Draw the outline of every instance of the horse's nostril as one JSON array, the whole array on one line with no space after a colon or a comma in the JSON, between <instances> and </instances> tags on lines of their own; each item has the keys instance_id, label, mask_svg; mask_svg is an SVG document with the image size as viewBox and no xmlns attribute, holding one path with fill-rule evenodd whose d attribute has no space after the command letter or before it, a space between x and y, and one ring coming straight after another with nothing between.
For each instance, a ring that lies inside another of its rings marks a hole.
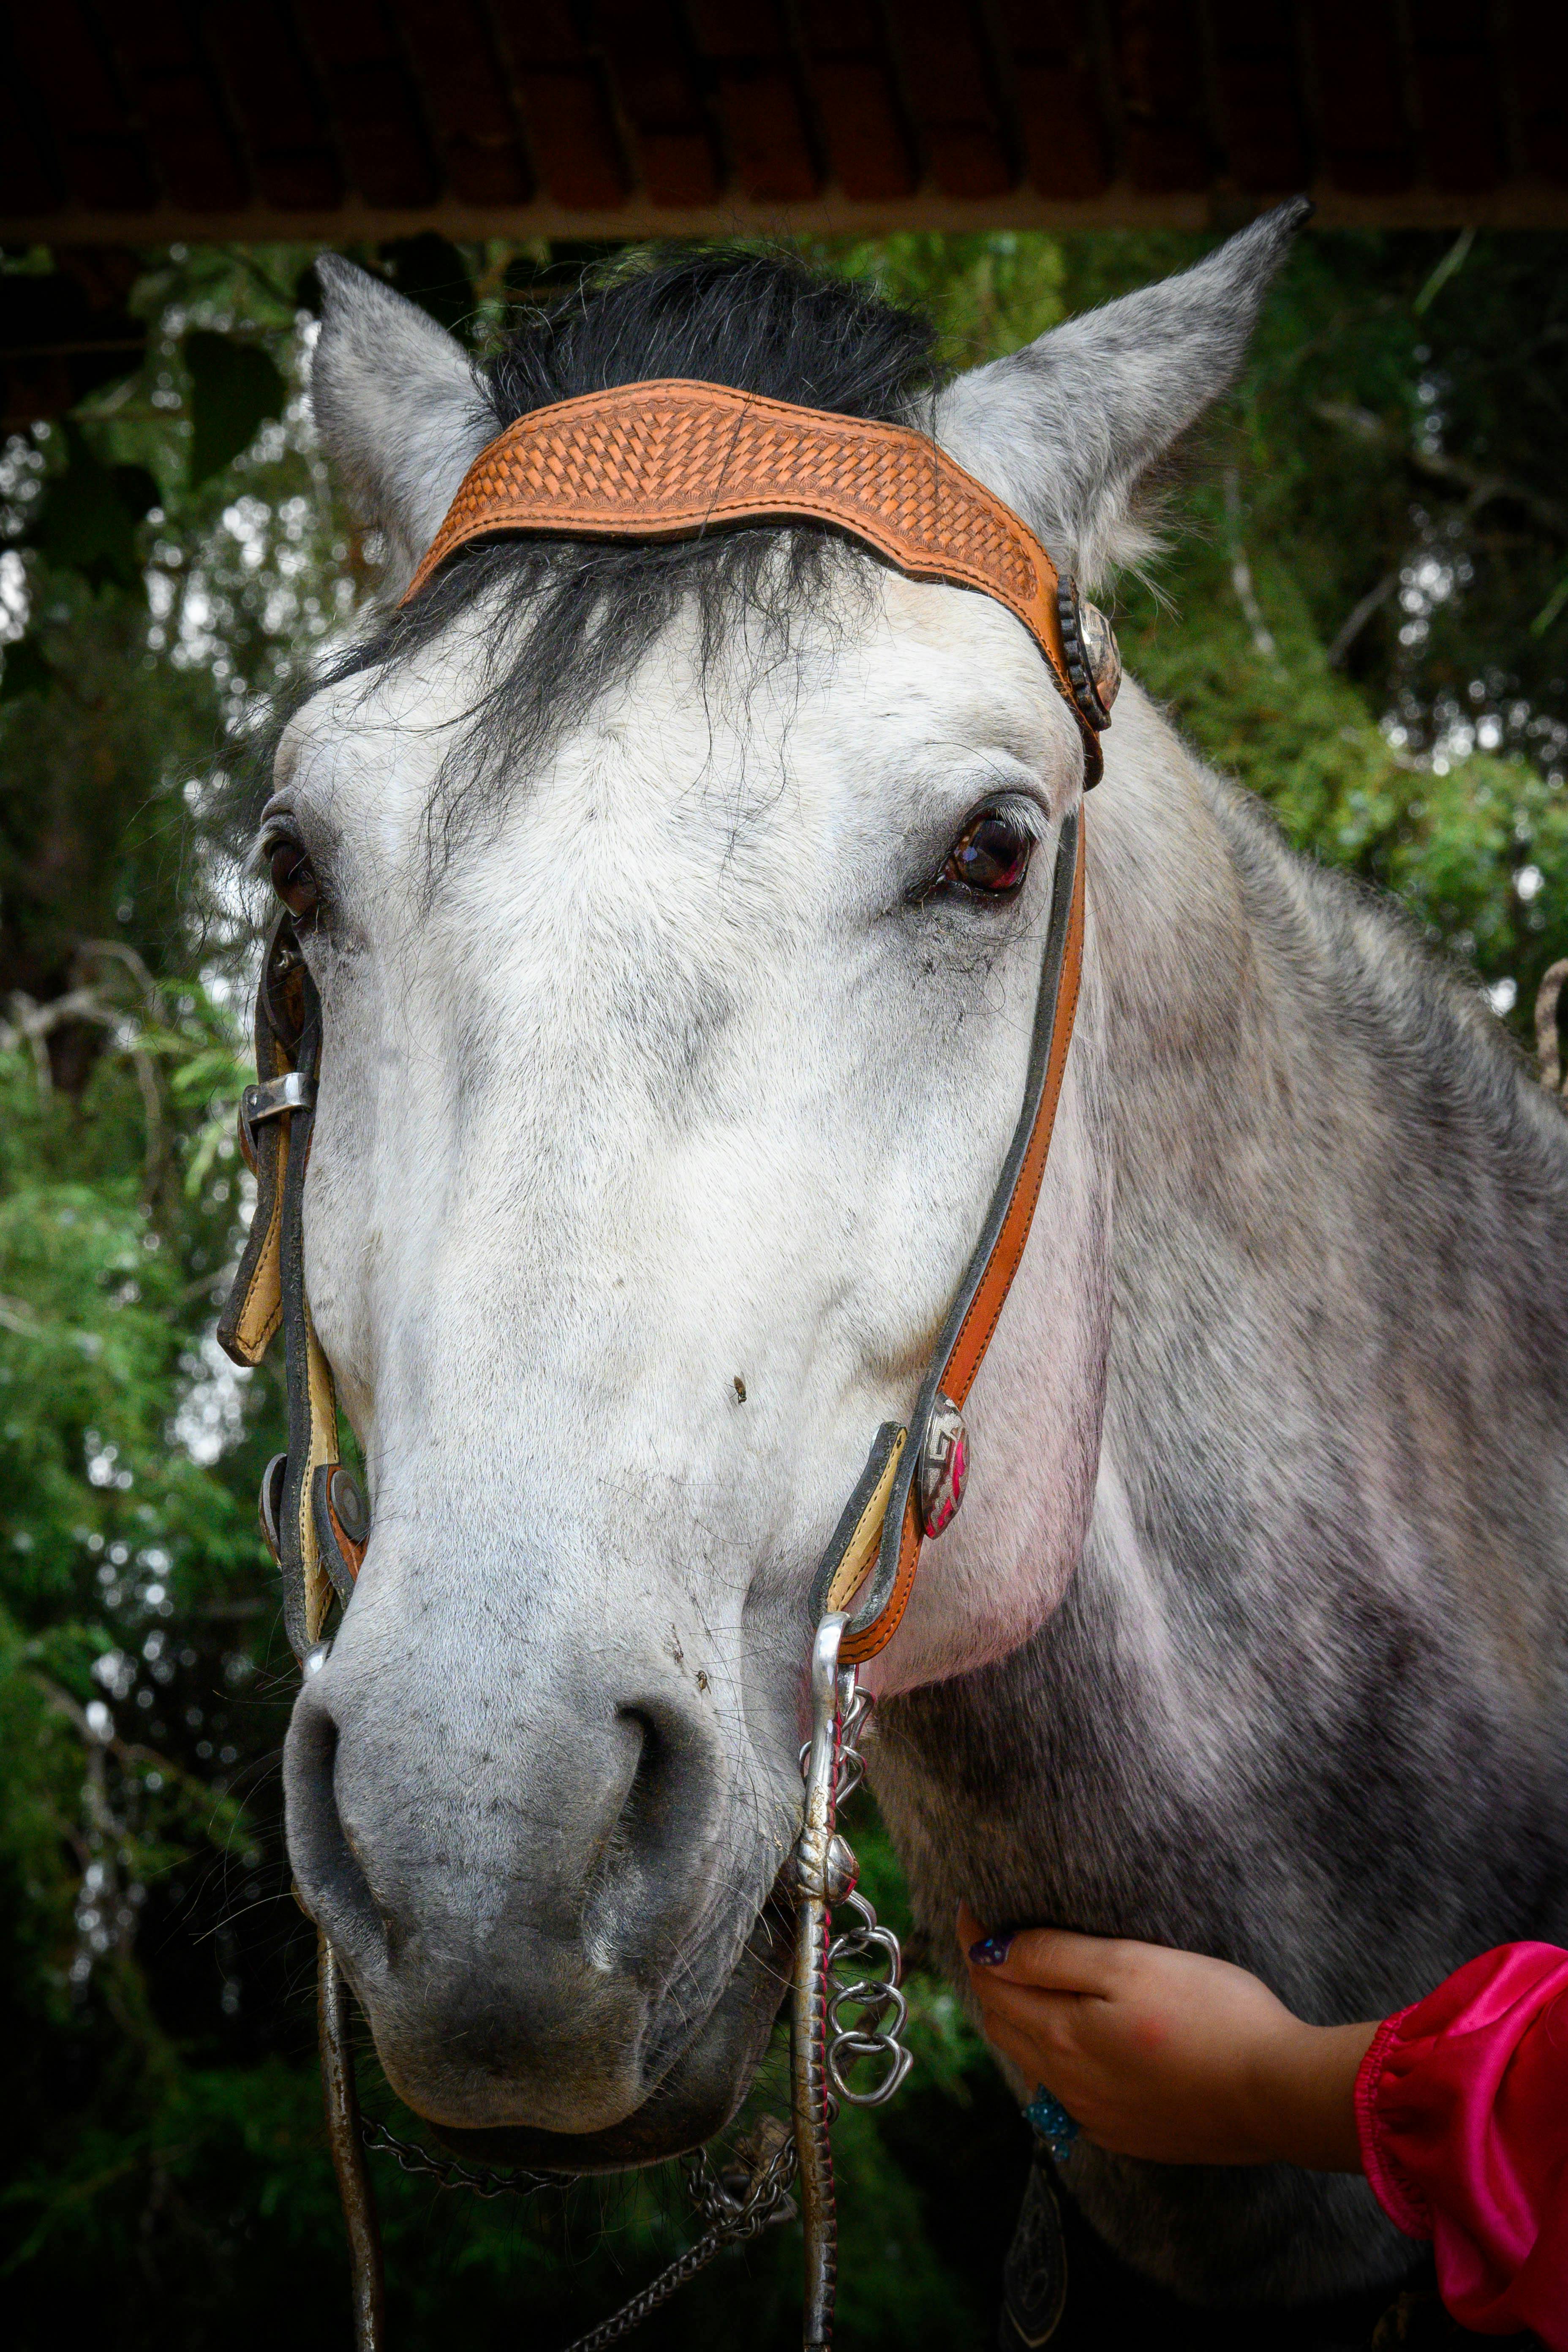
<instances>
[{"instance_id":1,"label":"horse's nostril","mask_svg":"<svg viewBox=\"0 0 1568 2352\"><path fill-rule=\"evenodd\" d=\"M637 1734L640 1746L612 1836L622 1851L651 1859L689 1840L694 1822L682 1805L708 1758L688 1722L671 1707L638 1704L620 1708L617 1721Z\"/></svg>"},{"instance_id":2,"label":"horse's nostril","mask_svg":"<svg viewBox=\"0 0 1568 2352\"><path fill-rule=\"evenodd\" d=\"M601 1966L624 1966L628 1951L637 1951L668 1905L671 1870L684 1870L717 1785L710 1755L696 1727L677 1709L652 1700L618 1707L614 1729L623 1747L624 1795L605 1832L585 1887L583 1917L584 1938Z\"/></svg>"},{"instance_id":3,"label":"horse's nostril","mask_svg":"<svg viewBox=\"0 0 1568 2352\"><path fill-rule=\"evenodd\" d=\"M364 1967L383 1967L389 1957L385 1925L344 1829L334 1787L339 1730L323 1694L309 1683L297 1704L285 1750L285 1786L288 1839L298 1886L313 1918L346 1957Z\"/></svg>"},{"instance_id":4,"label":"horse's nostril","mask_svg":"<svg viewBox=\"0 0 1568 2352\"><path fill-rule=\"evenodd\" d=\"M641 1743L632 1778L623 1802L616 1826L617 1834L630 1846L641 1845L657 1822L661 1783L666 1778L666 1742L658 1725L643 1709L633 1707L623 1710L619 1719L638 1733Z\"/></svg>"}]
</instances>

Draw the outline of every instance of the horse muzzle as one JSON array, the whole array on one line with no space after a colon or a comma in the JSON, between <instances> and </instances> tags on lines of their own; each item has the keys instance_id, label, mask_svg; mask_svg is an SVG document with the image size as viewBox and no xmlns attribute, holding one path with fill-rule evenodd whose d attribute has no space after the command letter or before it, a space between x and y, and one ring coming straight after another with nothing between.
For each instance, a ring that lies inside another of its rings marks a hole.
<instances>
[{"instance_id":1,"label":"horse muzzle","mask_svg":"<svg viewBox=\"0 0 1568 2352\"><path fill-rule=\"evenodd\" d=\"M472 1678L432 1675L428 1659L404 1694L384 1658L358 1672L352 1655L331 1659L302 1688L284 1754L289 1844L301 1901L337 1950L366 2012L387 2077L409 2106L449 2132L508 2135L507 2159L575 2170L655 2159L694 2145L733 2112L765 2043L788 1978L788 1922L763 1901L788 1838L766 1852L753 1814L731 1800L738 1777L713 1717L652 1675L629 1679L622 1694L512 1691L488 1709Z\"/></svg>"}]
</instances>

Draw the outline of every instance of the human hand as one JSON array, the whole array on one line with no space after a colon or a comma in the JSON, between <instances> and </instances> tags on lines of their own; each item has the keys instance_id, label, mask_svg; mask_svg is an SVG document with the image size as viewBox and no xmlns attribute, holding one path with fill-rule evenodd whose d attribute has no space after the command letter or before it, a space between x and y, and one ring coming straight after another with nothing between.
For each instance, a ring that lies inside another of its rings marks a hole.
<instances>
[{"instance_id":1,"label":"human hand","mask_svg":"<svg viewBox=\"0 0 1568 2352\"><path fill-rule=\"evenodd\" d=\"M1033 2084L1045 2085L1091 2141L1110 2151L1165 2163L1231 2164L1289 2161L1310 2168L1354 2171L1362 2168L1352 2098L1356 2075L1376 2022L1321 2029L1298 2021L1255 1976L1225 1961L1145 1944L1037 1928L990 1938L964 1905L957 1925L987 2039Z\"/></svg>"}]
</instances>

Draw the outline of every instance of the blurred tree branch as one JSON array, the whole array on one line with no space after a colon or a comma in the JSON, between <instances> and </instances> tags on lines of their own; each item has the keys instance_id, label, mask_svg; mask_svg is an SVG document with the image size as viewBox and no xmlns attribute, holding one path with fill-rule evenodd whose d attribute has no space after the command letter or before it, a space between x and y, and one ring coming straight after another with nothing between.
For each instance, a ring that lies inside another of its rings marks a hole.
<instances>
[{"instance_id":1,"label":"blurred tree branch","mask_svg":"<svg viewBox=\"0 0 1568 2352\"><path fill-rule=\"evenodd\" d=\"M1347 402L1328 400L1312 403L1313 413L1322 421L1374 447L1387 451L1417 476L1448 488L1465 490L1472 512L1500 499L1520 505L1551 532L1568 536L1568 506L1512 477L1480 467L1456 455L1419 449L1369 410Z\"/></svg>"}]
</instances>

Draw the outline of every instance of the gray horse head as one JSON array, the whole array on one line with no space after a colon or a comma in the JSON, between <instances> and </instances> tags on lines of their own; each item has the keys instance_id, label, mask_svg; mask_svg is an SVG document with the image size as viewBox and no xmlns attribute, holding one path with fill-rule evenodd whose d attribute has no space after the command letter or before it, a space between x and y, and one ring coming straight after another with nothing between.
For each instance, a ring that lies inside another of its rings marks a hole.
<instances>
[{"instance_id":1,"label":"gray horse head","mask_svg":"<svg viewBox=\"0 0 1568 2352\"><path fill-rule=\"evenodd\" d=\"M541 2154L608 2158L689 2143L732 2109L777 2011L784 1955L770 1893L794 1834L809 1576L879 1420L902 1413L979 1223L1017 1111L1058 824L1082 788L1079 733L1023 628L984 597L903 580L815 530L762 530L690 550L487 547L458 562L302 709L285 738L261 841L303 849L320 893L307 947L324 1001L326 1049L306 1213L310 1297L369 1465L375 1532L331 1662L301 1699L288 1752L290 1842L305 1898L343 1951L397 2086L437 2121L554 2134ZM1132 504L1141 477L1230 378L1295 215L1265 220L1187 276L1072 324L936 394L920 329L858 290L772 262L685 262L595 293L479 373L426 316L347 265L330 263L312 393L326 449L385 539L391 589L401 589L477 450L521 408L612 382L693 376L928 428L1031 521L1062 565L1091 580L1143 544ZM884 1678L894 1688L1000 1655L1047 1615L1072 1570L1094 1493L1108 1303L1104 1174L1069 1121L998 1368L975 1404L984 1459L965 1528L935 1552ZM962 878L953 850L980 824L994 855L979 886Z\"/></svg>"},{"instance_id":2,"label":"gray horse head","mask_svg":"<svg viewBox=\"0 0 1568 2352\"><path fill-rule=\"evenodd\" d=\"M796 1826L810 1579L879 1422L903 1417L979 1227L1019 1105L1059 824L1082 793L1079 735L1024 629L987 596L908 581L818 529L768 527L668 549L487 540L371 631L290 722L262 824L323 996L322 1090L305 1197L307 1289L369 1466L374 1524L355 1597L289 1734L289 1844L302 1896L344 1956L393 2083L451 2137L578 2172L687 2148L737 2105L781 2002L788 1927L774 1893ZM1301 862L1129 684L1089 813L1085 986L1033 1237L969 1404L974 1475L881 1662L876 1784L933 1951L952 1946L954 1908L1180 1944L1242 1961L1312 2021L1384 2015L1506 1936L1568 1937L1568 1126L1516 1067L1480 1001L1351 887ZM775 261L706 257L618 279L524 332L480 373L425 317L344 264L330 264L314 390L326 450L358 494L400 592L476 452L517 414L605 385L682 375L928 429L1025 518L1086 586L1148 546L1139 495L1177 435L1229 380L1299 209L1286 206L1192 269L937 389L920 323ZM1113 2246L1189 2296L1290 2299L1396 2277L1409 2253L1361 2179L1132 2164L1080 2143L1067 2182Z\"/></svg>"}]
</instances>

